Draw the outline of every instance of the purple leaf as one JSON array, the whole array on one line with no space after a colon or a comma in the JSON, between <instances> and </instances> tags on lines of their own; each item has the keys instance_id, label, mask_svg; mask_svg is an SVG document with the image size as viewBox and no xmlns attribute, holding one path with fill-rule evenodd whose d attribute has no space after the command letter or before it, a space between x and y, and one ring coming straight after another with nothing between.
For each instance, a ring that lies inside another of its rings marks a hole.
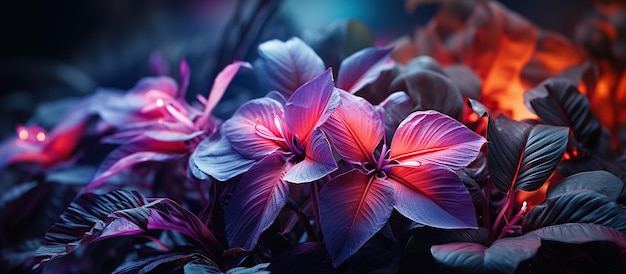
<instances>
[{"instance_id":1,"label":"purple leaf","mask_svg":"<svg viewBox=\"0 0 626 274\"><path fill-rule=\"evenodd\" d=\"M377 147L384 135L384 127L382 119L380 115L371 104L364 99L345 92L340 92L341 100L341 104L331 115L327 121L322 127L339 155L345 160L351 163L356 164L375 161L373 154L374 149Z\"/></svg>"},{"instance_id":2,"label":"purple leaf","mask_svg":"<svg viewBox=\"0 0 626 274\"><path fill-rule=\"evenodd\" d=\"M76 250L79 246L114 237L126 235L133 235L154 229L163 229L177 231L193 238L207 253L216 258L221 254L221 248L219 242L212 233L196 216L189 212L173 201L166 199L147 199L136 192L118 190L102 195L87 193L76 198L46 234L43 245L37 250L35 269L41 267L50 261L68 254Z\"/></svg>"},{"instance_id":3,"label":"purple leaf","mask_svg":"<svg viewBox=\"0 0 626 274\"><path fill-rule=\"evenodd\" d=\"M237 73L241 67L252 68L250 64L246 62L236 61L224 68L217 76L214 81L213 85L209 94L207 100L202 116L196 121L196 125L202 125L207 122L211 113L223 96L228 86Z\"/></svg>"},{"instance_id":4,"label":"purple leaf","mask_svg":"<svg viewBox=\"0 0 626 274\"><path fill-rule=\"evenodd\" d=\"M339 92L334 87L332 79L332 71L330 68L323 73L297 89L288 100L284 108L285 114L285 121L289 128L296 137L299 142L305 142L311 131L320 126L325 122L333 111L339 106L340 102Z\"/></svg>"},{"instance_id":5,"label":"purple leaf","mask_svg":"<svg viewBox=\"0 0 626 274\"><path fill-rule=\"evenodd\" d=\"M331 147L323 132L318 129L312 132L306 145L305 159L292 166L285 175L284 180L293 183L302 183L311 182L321 178L329 174L338 168L333 155Z\"/></svg>"},{"instance_id":6,"label":"purple leaf","mask_svg":"<svg viewBox=\"0 0 626 274\"><path fill-rule=\"evenodd\" d=\"M473 204L468 191L455 173L443 167L429 164L418 167L393 166L388 174L389 181L393 184L396 202L394 207L402 214L416 222L435 227L444 228L476 228L477 224Z\"/></svg>"},{"instance_id":7,"label":"purple leaf","mask_svg":"<svg viewBox=\"0 0 626 274\"><path fill-rule=\"evenodd\" d=\"M472 131L459 122L447 116L435 111L430 110L428 111L417 111L413 113L402 122L397 129L392 141L390 159L396 161L401 165L408 165L412 166L429 163L433 163L445 166L453 170L457 170L466 166L476 158L481 148L486 140Z\"/></svg>"},{"instance_id":8,"label":"purple leaf","mask_svg":"<svg viewBox=\"0 0 626 274\"><path fill-rule=\"evenodd\" d=\"M120 146L113 151L107 156L98 169L91 183L84 188L84 192L89 192L98 188L108 179L114 175L136 164L148 161L161 162L177 159L182 157L188 152L183 142L171 143L173 142L164 142L143 138L139 138L129 143Z\"/></svg>"},{"instance_id":9,"label":"purple leaf","mask_svg":"<svg viewBox=\"0 0 626 274\"><path fill-rule=\"evenodd\" d=\"M289 194L290 184L282 179L286 168L286 164L280 151L267 156L258 162L246 173L242 177L234 191L224 212L226 225L226 234L231 248L240 247L251 251L255 246L262 232L268 228L274 221L286 203Z\"/></svg>"},{"instance_id":10,"label":"purple leaf","mask_svg":"<svg viewBox=\"0 0 626 274\"><path fill-rule=\"evenodd\" d=\"M228 139L234 150L238 152L246 158L257 160L267 155L280 148L279 144L275 141L284 139L281 133L275 122L276 117L283 118L283 109L279 102L269 98L260 98L249 101L240 107L231 118L225 121L222 125L222 132Z\"/></svg>"},{"instance_id":11,"label":"purple leaf","mask_svg":"<svg viewBox=\"0 0 626 274\"><path fill-rule=\"evenodd\" d=\"M255 160L245 158L233 149L225 136L217 132L200 142L190 158L191 163L190 168L194 169L194 167L220 181L226 181L248 170L253 165Z\"/></svg>"},{"instance_id":12,"label":"purple leaf","mask_svg":"<svg viewBox=\"0 0 626 274\"><path fill-rule=\"evenodd\" d=\"M338 74L336 84L337 87L353 94L363 88L364 86L373 82L378 78L382 71L390 69L393 67L393 62L390 57L391 48L366 48L355 53L349 56L342 61Z\"/></svg>"},{"instance_id":13,"label":"purple leaf","mask_svg":"<svg viewBox=\"0 0 626 274\"><path fill-rule=\"evenodd\" d=\"M260 79L268 85L269 90L276 90L285 96L285 98L289 98L296 89L324 72L325 66L321 58L307 45L298 38L294 37L285 42L277 40L270 40L259 45L259 54L263 61L259 69Z\"/></svg>"},{"instance_id":14,"label":"purple leaf","mask_svg":"<svg viewBox=\"0 0 626 274\"><path fill-rule=\"evenodd\" d=\"M384 226L392 212L394 200L392 184L382 179L368 176L357 170L353 170L336 177L329 182L320 191L320 223L327 249L335 267L337 267L358 250L369 239Z\"/></svg>"}]
</instances>

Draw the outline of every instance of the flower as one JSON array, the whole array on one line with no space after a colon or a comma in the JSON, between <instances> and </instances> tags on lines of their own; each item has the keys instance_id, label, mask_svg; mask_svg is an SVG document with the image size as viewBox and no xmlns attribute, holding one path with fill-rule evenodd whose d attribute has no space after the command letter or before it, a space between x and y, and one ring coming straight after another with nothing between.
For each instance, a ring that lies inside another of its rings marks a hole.
<instances>
[{"instance_id":1,"label":"flower","mask_svg":"<svg viewBox=\"0 0 626 274\"><path fill-rule=\"evenodd\" d=\"M383 227L394 208L403 215L416 222L440 228L473 228L477 226L472 202L467 190L454 172L467 165L476 158L485 140L452 118L432 110L413 112L400 123L389 148L385 142L379 146L384 135L384 122L381 116L370 103L362 98L343 92L341 96L342 103L323 126L337 153L354 168L332 179L320 191L320 222L326 245L336 267L353 254L370 238Z\"/></svg>"},{"instance_id":2,"label":"flower","mask_svg":"<svg viewBox=\"0 0 626 274\"><path fill-rule=\"evenodd\" d=\"M277 93L271 93L266 97L253 100L241 106L231 118L223 123L221 132L233 149L220 155L200 151L203 159L196 161L198 168L219 180L227 180L245 171L225 210L226 230L229 243L233 246L252 249L261 233L272 223L286 202L289 191L289 183L307 183L321 178L338 169L330 145L325 135L319 128L340 103L339 92L334 86L332 79L332 70L328 70L295 90L287 101ZM240 155L245 164L237 164L230 155L231 162L227 165L213 165L212 163L221 161L223 156L234 153ZM240 168L236 173L232 172L233 166ZM224 142L222 137L215 142Z\"/></svg>"}]
</instances>

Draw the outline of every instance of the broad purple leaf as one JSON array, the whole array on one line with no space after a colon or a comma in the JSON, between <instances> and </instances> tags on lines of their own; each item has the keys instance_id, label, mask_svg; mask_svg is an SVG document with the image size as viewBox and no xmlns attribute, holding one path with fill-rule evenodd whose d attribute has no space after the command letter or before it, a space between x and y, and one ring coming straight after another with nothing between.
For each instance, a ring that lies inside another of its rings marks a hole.
<instances>
[{"instance_id":1,"label":"broad purple leaf","mask_svg":"<svg viewBox=\"0 0 626 274\"><path fill-rule=\"evenodd\" d=\"M217 132L199 143L197 147L190 157L190 169L196 168L203 172L220 181L226 181L245 172L254 164L255 160L246 158L234 150L224 135ZM197 174L193 174L201 179L203 178Z\"/></svg>"},{"instance_id":2,"label":"broad purple leaf","mask_svg":"<svg viewBox=\"0 0 626 274\"><path fill-rule=\"evenodd\" d=\"M288 198L290 185L282 178L287 167L284 157L281 152L276 152L265 157L254 165L250 170L243 175L233 193L225 210L226 233L229 244L231 248L240 247L251 251L255 246L262 232L268 228L274 221L286 203Z\"/></svg>"},{"instance_id":3,"label":"broad purple leaf","mask_svg":"<svg viewBox=\"0 0 626 274\"><path fill-rule=\"evenodd\" d=\"M145 138L139 138L126 144L120 146L110 153L107 156L98 169L91 183L85 187L84 191L89 192L97 189L108 179L114 175L136 164L150 161L157 162L161 162L173 160L181 158L187 153L183 142L175 142L177 143L157 141Z\"/></svg>"},{"instance_id":4,"label":"broad purple leaf","mask_svg":"<svg viewBox=\"0 0 626 274\"><path fill-rule=\"evenodd\" d=\"M385 225L393 209L393 187L388 181L372 176L368 176L357 170L353 170L334 178L323 187L320 193L320 223L327 249L335 267L337 267L357 251L368 240Z\"/></svg>"},{"instance_id":5,"label":"broad purple leaf","mask_svg":"<svg viewBox=\"0 0 626 274\"><path fill-rule=\"evenodd\" d=\"M366 48L355 53L349 56L342 61L337 77L336 85L337 87L353 94L363 88L364 86L373 82L378 78L382 71L390 69L393 67L393 62L390 57L391 48Z\"/></svg>"},{"instance_id":6,"label":"broad purple leaf","mask_svg":"<svg viewBox=\"0 0 626 274\"><path fill-rule=\"evenodd\" d=\"M289 98L296 89L324 72L325 66L322 60L311 48L298 38L294 37L284 42L277 40L270 40L259 45L259 54L263 61L259 69L261 80L268 85L269 90L276 90L285 96L285 98Z\"/></svg>"},{"instance_id":7,"label":"broad purple leaf","mask_svg":"<svg viewBox=\"0 0 626 274\"><path fill-rule=\"evenodd\" d=\"M400 124L395 134L391 143L391 149L390 159L396 161L401 165L416 166L431 163L445 166L453 170L457 170L466 166L476 158L485 140L484 138L470 130L459 122L445 115L433 110L426 111L417 111L413 113Z\"/></svg>"},{"instance_id":8,"label":"broad purple leaf","mask_svg":"<svg viewBox=\"0 0 626 274\"><path fill-rule=\"evenodd\" d=\"M522 230L526 232L538 229L547 226L568 223L593 223L602 225L616 229L626 234L626 209L621 205L603 194L589 190L582 189L565 193L548 199L544 204L536 206L527 214L522 225Z\"/></svg>"},{"instance_id":9,"label":"broad purple leaf","mask_svg":"<svg viewBox=\"0 0 626 274\"><path fill-rule=\"evenodd\" d=\"M285 121L288 126L299 142L305 142L312 130L320 126L326 121L331 113L339 106L340 102L339 92L335 89L332 79L332 70L328 69L323 73L297 89L288 100L284 108L285 114Z\"/></svg>"},{"instance_id":10,"label":"broad purple leaf","mask_svg":"<svg viewBox=\"0 0 626 274\"><path fill-rule=\"evenodd\" d=\"M587 148L591 148L597 145L597 143L602 133L602 126L596 117L592 114L588 100L584 95L580 94L576 87L569 80L557 78L553 78L545 81L538 86L528 91L524 95L524 99L526 103L542 120L545 124L570 127L571 130L576 140Z\"/></svg>"},{"instance_id":11,"label":"broad purple leaf","mask_svg":"<svg viewBox=\"0 0 626 274\"><path fill-rule=\"evenodd\" d=\"M266 97L249 101L240 107L233 116L222 124L222 132L228 139L234 150L238 152L247 158L257 160L267 155L280 148L276 140L284 140L280 129L276 126L275 119L283 117L283 109L280 103L272 99Z\"/></svg>"},{"instance_id":12,"label":"broad purple leaf","mask_svg":"<svg viewBox=\"0 0 626 274\"><path fill-rule=\"evenodd\" d=\"M194 215L169 199L147 199L136 192L119 190L102 195L96 195L92 193L86 193L75 199L46 234L42 245L37 251L35 269L39 268L52 260L67 255L83 245L113 237L138 234L153 229L163 229L177 231L193 238L207 253L216 258L221 252L219 242L208 228Z\"/></svg>"},{"instance_id":13,"label":"broad purple leaf","mask_svg":"<svg viewBox=\"0 0 626 274\"><path fill-rule=\"evenodd\" d=\"M322 127L339 155L345 160L351 163L356 164L375 161L373 154L374 149L377 147L384 135L384 125L380 115L371 104L364 99L345 92L340 92L341 100L341 104L331 115L327 121Z\"/></svg>"},{"instance_id":14,"label":"broad purple leaf","mask_svg":"<svg viewBox=\"0 0 626 274\"><path fill-rule=\"evenodd\" d=\"M567 141L569 130L564 127L558 127L539 124L533 127L529 124L515 121L503 115L494 120L490 120L487 134L488 140L488 165L493 182L498 189L504 192L515 190L533 191L541 187L552 173L560 161L567 145Z\"/></svg>"},{"instance_id":15,"label":"broad purple leaf","mask_svg":"<svg viewBox=\"0 0 626 274\"><path fill-rule=\"evenodd\" d=\"M449 268L448 270L462 270L473 273L514 273L521 263L535 256L542 245L548 242L557 242L578 245L591 243L610 242L618 246L617 251L620 260L626 260L623 250L626 250L626 236L617 230L597 224L590 224L572 223L545 227L528 233L519 237L511 237L497 240L489 248L478 243L472 243L462 242L431 246L431 252L434 259L440 264Z\"/></svg>"},{"instance_id":16,"label":"broad purple leaf","mask_svg":"<svg viewBox=\"0 0 626 274\"><path fill-rule=\"evenodd\" d=\"M442 228L477 228L475 210L469 192L455 173L443 167L431 164L426 164L418 167L393 166L388 174L389 180L393 185L395 198L395 208L403 215L416 222L430 226Z\"/></svg>"},{"instance_id":17,"label":"broad purple leaf","mask_svg":"<svg viewBox=\"0 0 626 274\"><path fill-rule=\"evenodd\" d=\"M581 189L590 190L607 196L611 201L617 201L624 187L624 183L621 179L606 171L600 170L595 170L593 171L581 172L569 176L559 182L555 185L551 185L551 186L547 193L547 199L555 198L557 196Z\"/></svg>"},{"instance_id":18,"label":"broad purple leaf","mask_svg":"<svg viewBox=\"0 0 626 274\"><path fill-rule=\"evenodd\" d=\"M318 129L312 132L306 145L305 159L295 164L288 170L283 179L288 182L295 183L302 183L311 182L321 178L329 174L338 168L334 158L330 144L323 132Z\"/></svg>"}]
</instances>

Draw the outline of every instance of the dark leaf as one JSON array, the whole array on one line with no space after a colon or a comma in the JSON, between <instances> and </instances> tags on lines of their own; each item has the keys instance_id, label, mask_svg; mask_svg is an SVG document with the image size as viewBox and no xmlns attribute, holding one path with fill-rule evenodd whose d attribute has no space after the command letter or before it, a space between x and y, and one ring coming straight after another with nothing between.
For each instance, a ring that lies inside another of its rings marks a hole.
<instances>
[{"instance_id":1,"label":"dark leaf","mask_svg":"<svg viewBox=\"0 0 626 274\"><path fill-rule=\"evenodd\" d=\"M525 218L522 224L522 229L524 233L548 226L569 223L591 223L598 224L613 228L626 234L626 211L623 207L604 195L590 190L582 189L581 190L571 191L555 197L549 198L544 204L536 206L531 210Z\"/></svg>"},{"instance_id":2,"label":"dark leaf","mask_svg":"<svg viewBox=\"0 0 626 274\"><path fill-rule=\"evenodd\" d=\"M560 161L567 144L568 129L564 127L558 127L543 125L532 126L522 122L515 121L501 114L496 120L490 120L487 133L488 145L488 165L493 182L498 189L504 192L515 190L534 191L541 187L552 173Z\"/></svg>"},{"instance_id":3,"label":"dark leaf","mask_svg":"<svg viewBox=\"0 0 626 274\"><path fill-rule=\"evenodd\" d=\"M86 193L78 197L59 218L45 236L43 245L37 250L37 255L35 269L40 267L52 260L67 255L80 246L104 239L126 235L133 235L149 230L155 229L174 230L193 238L205 251L214 256L221 253L219 242L212 233L197 217L169 199L147 199L136 192L118 190L102 195L96 195L92 193Z\"/></svg>"},{"instance_id":4,"label":"dark leaf","mask_svg":"<svg viewBox=\"0 0 626 274\"><path fill-rule=\"evenodd\" d=\"M526 92L524 96L526 103L542 120L546 124L560 126L565 126L570 128L576 140L585 147L592 148L596 146L602 132L602 126L598 120L591 112L589 102L585 96L580 93L570 80L559 78L552 78L545 81L540 85Z\"/></svg>"},{"instance_id":5,"label":"dark leaf","mask_svg":"<svg viewBox=\"0 0 626 274\"><path fill-rule=\"evenodd\" d=\"M429 70L421 69L415 69L400 75L391 83L392 89L405 91L413 101L417 108L423 110L431 109L436 110L456 119L460 118L463 110L463 98L457 86L446 76L440 73Z\"/></svg>"},{"instance_id":6,"label":"dark leaf","mask_svg":"<svg viewBox=\"0 0 626 274\"><path fill-rule=\"evenodd\" d=\"M595 171L581 172L569 176L550 188L547 194L547 199L555 198L560 195L566 194L570 192L582 189L589 190L608 196L610 200L615 201L619 198L621 192L624 187L624 182L614 175L608 172L600 170Z\"/></svg>"},{"instance_id":7,"label":"dark leaf","mask_svg":"<svg viewBox=\"0 0 626 274\"><path fill-rule=\"evenodd\" d=\"M273 258L267 269L273 273L309 273L313 274L320 273L335 273L331 260L323 244L319 242L306 242L297 245L279 254Z\"/></svg>"},{"instance_id":8,"label":"dark leaf","mask_svg":"<svg viewBox=\"0 0 626 274\"><path fill-rule=\"evenodd\" d=\"M393 66L393 62L389 56L392 48L366 48L351 55L344 59L341 64L341 68L338 73L336 83L336 87L352 93L354 94L365 86L375 81L383 71L391 69Z\"/></svg>"},{"instance_id":9,"label":"dark leaf","mask_svg":"<svg viewBox=\"0 0 626 274\"><path fill-rule=\"evenodd\" d=\"M626 251L626 236L618 231L603 225L575 223L550 226L539 229L518 237L513 237L497 240L489 248L479 243L460 242L433 246L431 252L436 261L446 267L448 272L454 270L466 273L512 273L523 262L536 256L538 250L545 241L560 242L578 245L590 243L610 242L619 247L617 253L622 259Z\"/></svg>"},{"instance_id":10,"label":"dark leaf","mask_svg":"<svg viewBox=\"0 0 626 274\"><path fill-rule=\"evenodd\" d=\"M423 227L412 230L412 234L410 238L406 243L405 249L401 260L400 269L400 273L409 273L413 272L417 269L424 273L438 273L436 265L430 250L433 245L438 245L456 242L462 242L486 244L488 240L488 232L485 228L473 229L442 229L430 227Z\"/></svg>"},{"instance_id":11,"label":"dark leaf","mask_svg":"<svg viewBox=\"0 0 626 274\"><path fill-rule=\"evenodd\" d=\"M124 263L116 268L113 273L118 274L151 273L178 273L182 270L187 271L195 270L197 272L189 272L192 273L223 273L212 261L201 254L197 253L193 253L189 254L185 253L167 253L129 261Z\"/></svg>"}]
</instances>

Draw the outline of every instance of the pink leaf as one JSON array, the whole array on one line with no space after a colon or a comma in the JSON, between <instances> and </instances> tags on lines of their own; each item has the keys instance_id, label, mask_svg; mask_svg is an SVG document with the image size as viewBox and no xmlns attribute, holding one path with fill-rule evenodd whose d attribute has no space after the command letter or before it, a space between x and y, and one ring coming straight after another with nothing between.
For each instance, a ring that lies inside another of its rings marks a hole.
<instances>
[{"instance_id":1,"label":"pink leaf","mask_svg":"<svg viewBox=\"0 0 626 274\"><path fill-rule=\"evenodd\" d=\"M325 122L329 116L340 104L339 92L335 90L332 79L332 71L330 68L314 79L306 83L295 91L288 100L285 108L285 122L294 134L299 142L305 142L311 131Z\"/></svg>"},{"instance_id":2,"label":"pink leaf","mask_svg":"<svg viewBox=\"0 0 626 274\"><path fill-rule=\"evenodd\" d=\"M442 228L477 228L474 206L468 191L455 173L443 167L431 164L426 164L419 167L412 167L396 166L392 167L389 176L389 180L393 185L396 203L395 208L402 214L414 221L430 226Z\"/></svg>"},{"instance_id":3,"label":"pink leaf","mask_svg":"<svg viewBox=\"0 0 626 274\"><path fill-rule=\"evenodd\" d=\"M417 111L413 113L400 124L395 134L391 144L391 149L390 159L397 161L400 165L417 166L421 164L432 163L443 165L453 170L457 170L471 163L477 156L482 146L485 142L485 139L467 128L459 122L447 116L435 111L430 110L428 111Z\"/></svg>"},{"instance_id":4,"label":"pink leaf","mask_svg":"<svg viewBox=\"0 0 626 274\"><path fill-rule=\"evenodd\" d=\"M281 153L274 153L264 158L256 164L242 177L225 209L226 235L231 248L240 247L251 251L255 246L262 232L272 224L287 201L290 185L282 179L285 167L285 162Z\"/></svg>"},{"instance_id":5,"label":"pink leaf","mask_svg":"<svg viewBox=\"0 0 626 274\"><path fill-rule=\"evenodd\" d=\"M383 122L379 114L371 104L364 99L350 94L346 92L340 92L341 100L341 104L333 113L322 127L331 141L338 154L347 161L355 164L359 163L374 162L373 153L374 150L380 142L384 134L384 129Z\"/></svg>"},{"instance_id":6,"label":"pink leaf","mask_svg":"<svg viewBox=\"0 0 626 274\"><path fill-rule=\"evenodd\" d=\"M333 156L330 144L321 130L317 130L313 131L306 146L306 158L289 169L289 170L285 175L284 180L293 183L302 183L311 182L321 178L329 174L337 169L337 165Z\"/></svg>"},{"instance_id":7,"label":"pink leaf","mask_svg":"<svg viewBox=\"0 0 626 274\"><path fill-rule=\"evenodd\" d=\"M336 268L358 250L368 240L384 226L392 212L394 202L392 185L387 181L374 177L370 177L357 170L352 170L333 179L322 188L320 194L320 223L327 249Z\"/></svg>"},{"instance_id":8,"label":"pink leaf","mask_svg":"<svg viewBox=\"0 0 626 274\"><path fill-rule=\"evenodd\" d=\"M375 81L379 76L382 71L391 69L393 66L393 62L390 57L391 48L366 48L351 55L342 61L337 78L337 87L354 94L366 85Z\"/></svg>"},{"instance_id":9,"label":"pink leaf","mask_svg":"<svg viewBox=\"0 0 626 274\"><path fill-rule=\"evenodd\" d=\"M239 70L242 67L252 68L250 64L246 62L236 61L231 64L225 67L216 77L208 97L202 116L198 119L197 123L198 125L206 122L210 114L221 99L226 90L228 86Z\"/></svg>"},{"instance_id":10,"label":"pink leaf","mask_svg":"<svg viewBox=\"0 0 626 274\"><path fill-rule=\"evenodd\" d=\"M280 144L276 141L284 139L275 123L275 117L283 117L283 111L282 107L277 101L267 98L260 98L249 101L240 107L230 119L225 121L222 125L222 132L228 139L234 149L246 158L257 160L267 155L280 148Z\"/></svg>"},{"instance_id":11,"label":"pink leaf","mask_svg":"<svg viewBox=\"0 0 626 274\"><path fill-rule=\"evenodd\" d=\"M263 61L260 70L262 80L267 82L269 90L276 90L282 94L287 98L299 87L324 72L325 66L321 58L306 44L298 38L294 37L285 42L277 40L270 40L259 45L259 54Z\"/></svg>"}]
</instances>

